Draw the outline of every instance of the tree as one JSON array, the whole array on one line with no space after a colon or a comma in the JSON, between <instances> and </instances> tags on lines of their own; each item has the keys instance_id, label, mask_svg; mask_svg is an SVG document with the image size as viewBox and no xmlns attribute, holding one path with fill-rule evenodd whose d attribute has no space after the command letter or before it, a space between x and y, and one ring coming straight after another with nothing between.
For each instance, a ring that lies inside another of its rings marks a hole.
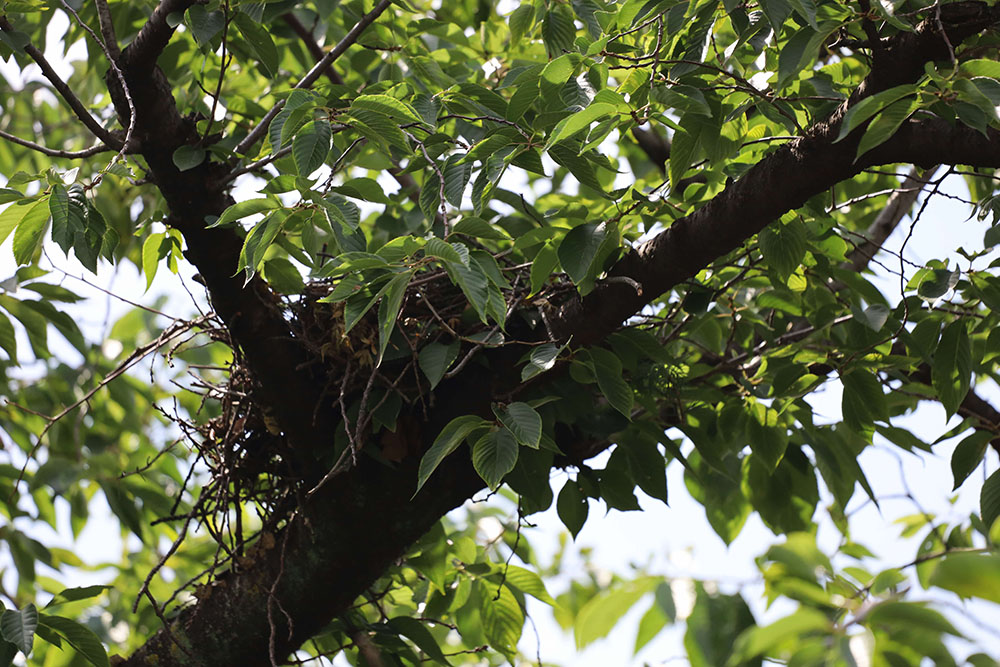
<instances>
[{"instance_id":1,"label":"tree","mask_svg":"<svg viewBox=\"0 0 1000 667\"><path fill-rule=\"evenodd\" d=\"M525 595L551 603L520 530L520 519L553 505L574 536L587 519L589 497L621 510L637 509L635 488L666 502L665 466L684 466L687 484L721 538L731 542L753 511L782 539L761 561L768 594L796 601L794 614L758 627L742 599L699 587L685 642L692 664L848 662L860 641L874 664L954 664L946 616L899 588L912 566L921 585L1000 603L1000 476L985 480L980 515L953 526L926 516L910 520L922 540L915 562L869 574L845 513L856 492L877 499L856 457L879 436L905 451L932 446L894 421L928 399L963 419L950 435L966 434L951 460L956 489L1000 443L1000 416L975 387L998 376L1000 280L989 250L1000 236L990 227L984 251L909 268L901 253L882 267L899 282L893 295L872 283L869 262L906 214L914 225L946 175L964 179L973 215L998 220L1000 7L988 2L537 0L501 9L492 2L161 0L160 4L9 0L0 19L0 54L41 75L18 90L4 84L0 230L20 267L0 297L6 434L20 453L4 465L5 545L17 573L1 623L7 661L19 652L51 664L106 664L107 623L80 624L94 603L131 630L117 647L127 665L266 665L342 653L367 665L512 659L523 623ZM167 321L152 305L140 304L109 330L122 349L86 338L71 313L77 298L53 268L64 253L93 272L103 263L138 266L150 283L160 266L193 265L213 312ZM99 496L139 543L120 563L114 587L71 587L35 571L38 562L57 572L80 561L29 536L30 523L57 525L54 498L65 499L76 534ZM660 579L641 577L604 592L582 585L559 597L558 614L588 640L605 632L643 595L657 593L639 634L653 634L673 619L672 598ZM470 528L441 517L485 488L512 500L518 516L503 545L476 545ZM58 12L70 18L62 43L85 42L87 61L62 78L47 53L45 28ZM838 556L858 560L840 567L816 547L814 522L822 492L843 538ZM832 380L844 384L843 421L821 424L806 398ZM159 349L165 355L153 380L128 371ZM549 479L554 468L571 472L556 495ZM49 352L50 327L69 344ZM587 462L610 449L602 470Z\"/></svg>"}]
</instances>

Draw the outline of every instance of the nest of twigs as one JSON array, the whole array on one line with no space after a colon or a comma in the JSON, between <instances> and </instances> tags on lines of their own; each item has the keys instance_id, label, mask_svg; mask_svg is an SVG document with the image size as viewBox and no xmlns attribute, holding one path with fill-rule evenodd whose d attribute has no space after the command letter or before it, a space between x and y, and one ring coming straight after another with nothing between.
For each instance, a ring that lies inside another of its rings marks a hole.
<instances>
[{"instance_id":1,"label":"nest of twigs","mask_svg":"<svg viewBox=\"0 0 1000 667\"><path fill-rule=\"evenodd\" d=\"M529 266L506 268L510 288L503 291L507 313L506 327L480 320L465 295L441 269L416 274L406 292L398 318L381 364L377 364L379 345L377 306L371 309L350 331L345 331L344 302L323 302L338 284L328 280L308 283L301 295L283 300L291 332L308 354L307 371L328 384L318 410L336 410L340 413L330 470L323 484L339 469L350 468L371 434L393 423L403 405L421 411L430 397L430 382L420 365L420 351L434 342L456 350L447 374L457 374L482 349L518 343L517 335L543 330L545 307L575 288L566 280L557 280L529 299ZM211 476L187 518L206 526L220 546L216 566L231 560L236 567L248 538L242 522L243 507L251 504L266 531L279 527L317 484L315 476L307 477L297 470L294 456L260 396L258 384L236 347L226 383L213 386L209 396L220 406L216 416L198 425L186 424L189 436ZM383 447L375 454L392 460L392 454Z\"/></svg>"}]
</instances>

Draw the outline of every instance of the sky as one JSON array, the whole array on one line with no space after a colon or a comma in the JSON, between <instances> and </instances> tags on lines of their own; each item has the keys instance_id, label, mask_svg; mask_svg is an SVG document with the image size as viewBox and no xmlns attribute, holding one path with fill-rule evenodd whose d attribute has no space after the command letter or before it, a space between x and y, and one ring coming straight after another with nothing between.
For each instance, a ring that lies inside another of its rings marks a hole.
<instances>
[{"instance_id":1,"label":"sky","mask_svg":"<svg viewBox=\"0 0 1000 667\"><path fill-rule=\"evenodd\" d=\"M763 590L754 560L777 540L754 514L741 534L728 548L712 531L704 517L704 510L686 494L681 467L675 464L668 468L669 507L638 493L644 512L612 512L605 515L603 504L592 500L589 518L573 547L590 549L590 565L599 571L627 576L635 563L650 573L685 581L691 578L714 580L726 593L742 589L759 622L771 622L791 609L786 603L766 609L759 598ZM978 510L979 490L987 473L997 468L996 457L990 455L987 465L972 475L955 495L951 490L950 456L957 439L935 446L933 455L910 455L880 443L864 452L861 462L881 501L881 510L857 496L851 504L853 533L889 566L911 561L917 542L897 539L901 527L892 523L898 517L916 512L913 501L898 496L911 492L924 510L960 521ZM531 624L526 624L521 647L526 656L579 667L614 665L671 664L683 654L680 625L668 629L633 658L632 649L638 618L650 603L641 600L608 637L577 653L571 636L562 633L542 604L529 599L529 606L540 640L536 640ZM968 210L941 197L931 202L906 245L903 255L916 264L940 257L941 248L980 249L987 224L965 219ZM133 266L112 267L102 264L97 276L89 276L77 262L59 257L59 250L48 248L57 265L126 299L150 304L159 293L171 297L167 309L181 317L191 312L190 297L181 289L178 277L161 270L148 293ZM75 549L90 563L118 560L122 547L117 522L105 507L95 507L95 515L75 545L69 536L66 506L61 503L62 530L57 533L42 531L38 538ZM68 276L66 286L82 294L92 294L98 307L79 313L80 326L91 336L99 339L108 324L125 312L129 306ZM525 534L546 564L558 548L558 535L565 531L554 510L529 517L535 528L525 528ZM1000 606L982 602L973 609L980 623L968 623L951 614L958 626L980 641L980 648L1000 657L1000 637L990 635L982 626L1000 627ZM941 406L925 402L917 411L899 422L931 442L959 420L946 423ZM841 385L834 379L812 401L817 413L828 421L839 421ZM584 562L571 548L561 575L548 583L550 594L560 594L569 580L583 575ZM57 51L60 25L53 22L48 54L59 69L81 53L75 45L66 57ZM829 552L836 548L840 536L829 522L819 523L820 546ZM8 241L0 247L0 281L12 274L15 269ZM910 230L906 219L886 245L897 251ZM887 276L881 286L891 302L899 296L898 280ZM996 405L1000 405L1000 393L994 385L979 388ZM959 195L966 194L960 179L952 178L945 189ZM80 573L80 585L102 580L99 573ZM0 62L0 74L10 77L17 70ZM567 473L556 473L552 486L560 488ZM497 527L484 521L481 530L486 536ZM957 599L945 597L946 604L957 604ZM968 262L952 257L965 269ZM181 277L191 276L185 267Z\"/></svg>"}]
</instances>

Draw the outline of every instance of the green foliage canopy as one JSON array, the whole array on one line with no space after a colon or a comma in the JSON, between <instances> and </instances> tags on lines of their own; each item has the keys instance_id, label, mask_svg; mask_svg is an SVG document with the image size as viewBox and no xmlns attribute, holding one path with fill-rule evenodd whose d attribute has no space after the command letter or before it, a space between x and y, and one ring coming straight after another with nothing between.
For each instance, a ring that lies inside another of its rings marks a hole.
<instances>
[{"instance_id":1,"label":"green foliage canopy","mask_svg":"<svg viewBox=\"0 0 1000 667\"><path fill-rule=\"evenodd\" d=\"M976 388L998 377L1000 277L991 254L1000 234L990 226L982 249L909 267L901 252L882 266L898 283L891 294L871 280L870 260L907 213L915 224L947 175L964 182L972 215L998 220L1000 65L996 62L1000 8L992 2L733 0L543 0L499 5L488 0L82 2L9 0L0 9L0 54L34 77L2 85L0 240L10 238L17 271L0 296L0 368L7 400L0 423L14 453L0 465L5 557L0 663L109 665L108 647L127 665L276 665L305 660L404 665L516 661L529 597L549 606L581 647L608 633L639 600L651 600L635 641L637 650L673 622L686 622L685 647L690 664L957 664L952 622L903 582L1000 603L1000 472L985 479L979 514L954 525L924 514L907 519L905 531L920 540L916 557L877 572L847 520L852 497L878 499L857 457L878 439L907 452L934 446L898 423L923 400L935 400L960 421L946 436L964 436L950 461L956 490L1000 444L1000 416ZM791 601L791 614L760 626L742 597L698 581L692 611L680 619L671 583L649 572L613 581L581 580L553 598L542 579L560 566L541 567L520 527L522 518L552 507L574 537L588 519L592 499L620 511L639 510L636 491L667 502L666 466L683 466L687 489L728 544L754 512L781 539L758 560L768 600ZM74 315L82 307L57 268L71 257L91 273L105 263L134 266L150 287L157 272L192 265L212 312L179 320L139 303L98 341L84 335ZM130 539L109 586L71 586L78 556L32 538L37 525L57 526L57 503L66 506L76 536L102 497ZM477 543L476 519L502 510L476 507L467 523L441 517L486 487L517 511L502 539ZM68 21L60 46L83 42L87 56L63 79L49 60L46 28L58 13ZM816 420L808 398L834 379L843 385L842 422ZM823 512L843 535L836 554L822 553L814 537ZM158 354L152 380L132 370L142 359ZM608 450L600 470L587 462Z\"/></svg>"}]
</instances>

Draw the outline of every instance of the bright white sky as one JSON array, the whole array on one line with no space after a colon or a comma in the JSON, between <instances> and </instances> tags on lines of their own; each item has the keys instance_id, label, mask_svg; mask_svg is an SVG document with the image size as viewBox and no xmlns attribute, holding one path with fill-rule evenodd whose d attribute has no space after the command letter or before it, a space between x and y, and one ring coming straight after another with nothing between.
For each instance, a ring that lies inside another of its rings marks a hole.
<instances>
[{"instance_id":1,"label":"bright white sky","mask_svg":"<svg viewBox=\"0 0 1000 667\"><path fill-rule=\"evenodd\" d=\"M780 602L767 611L759 598L763 589L753 560L777 540L754 515L738 539L728 549L710 528L701 507L686 494L679 464L668 470L669 508L638 493L644 512L604 514L603 504L591 501L590 518L578 538L576 546L592 548L591 564L605 571L628 575L632 564L643 566L649 573L678 578L693 577L716 581L726 593L742 589L759 622L771 622L791 609ZM898 540L899 527L891 524L894 519L918 511L909 500L893 499L904 491L902 477L924 510L959 522L978 510L979 489L988 472L981 469L968 478L958 494L952 494L949 462L956 440L936 446L934 456L910 455L884 445L871 448L862 455L862 464L878 496L884 498L881 513L860 494L853 501L852 534L882 559L882 568L905 563L914 558L917 542ZM641 601L607 639L598 641L578 655L571 636L563 635L543 604L528 600L539 635L541 660L583 667L672 663L683 654L680 625L666 630L633 659L631 655L638 620L650 602ZM905 258L917 263L940 257L941 250L961 246L971 250L981 248L986 224L964 219L968 211L940 197L931 203L906 247ZM65 503L59 503L64 528L58 534L35 531L40 540L73 548L89 564L118 560L121 548L117 523L105 507L98 508L78 542L71 543ZM152 304L156 294L169 294L168 311L182 317L192 312L190 300L175 276L160 270L150 292L143 295L144 281L130 265L114 270L103 264L98 275L87 279L131 300ZM100 339L107 327L129 307L69 277L65 285L83 295L93 294L89 309L75 314L85 333ZM1000 657L1000 637L988 630L1000 626L1000 606L981 602L973 610L979 624L963 622L960 615L952 614L953 621L977 641L978 648ZM552 557L563 528L554 509L529 518L538 527L524 531L544 561ZM927 402L902 424L930 443L947 429L941 407ZM840 383L833 379L813 402L818 414L833 422L840 417ZM69 69L68 61L83 55L80 44L74 45L66 58L59 50L60 21L52 22L47 57L60 69ZM561 592L569 579L582 575L582 560L571 555L561 576L547 585L553 596ZM821 547L831 553L841 538L829 522L822 522L819 531ZM0 281L14 273L9 238L0 248ZM49 247L50 257L71 275L84 276L86 270ZM536 655L536 640L530 623L526 625L520 648L530 659ZM898 279L890 278L881 286L891 301L898 297ZM910 224L907 219L887 245L897 250ZM0 62L0 74L17 81L17 69L10 63ZM994 385L978 389L1000 406L1000 393ZM100 573L81 573L79 585L104 579ZM950 189L956 194L966 194L962 181L953 178ZM556 491L562 486L565 472L553 479ZM996 468L995 456L989 455L989 472ZM957 598L945 597L946 603L960 607Z\"/></svg>"}]
</instances>

